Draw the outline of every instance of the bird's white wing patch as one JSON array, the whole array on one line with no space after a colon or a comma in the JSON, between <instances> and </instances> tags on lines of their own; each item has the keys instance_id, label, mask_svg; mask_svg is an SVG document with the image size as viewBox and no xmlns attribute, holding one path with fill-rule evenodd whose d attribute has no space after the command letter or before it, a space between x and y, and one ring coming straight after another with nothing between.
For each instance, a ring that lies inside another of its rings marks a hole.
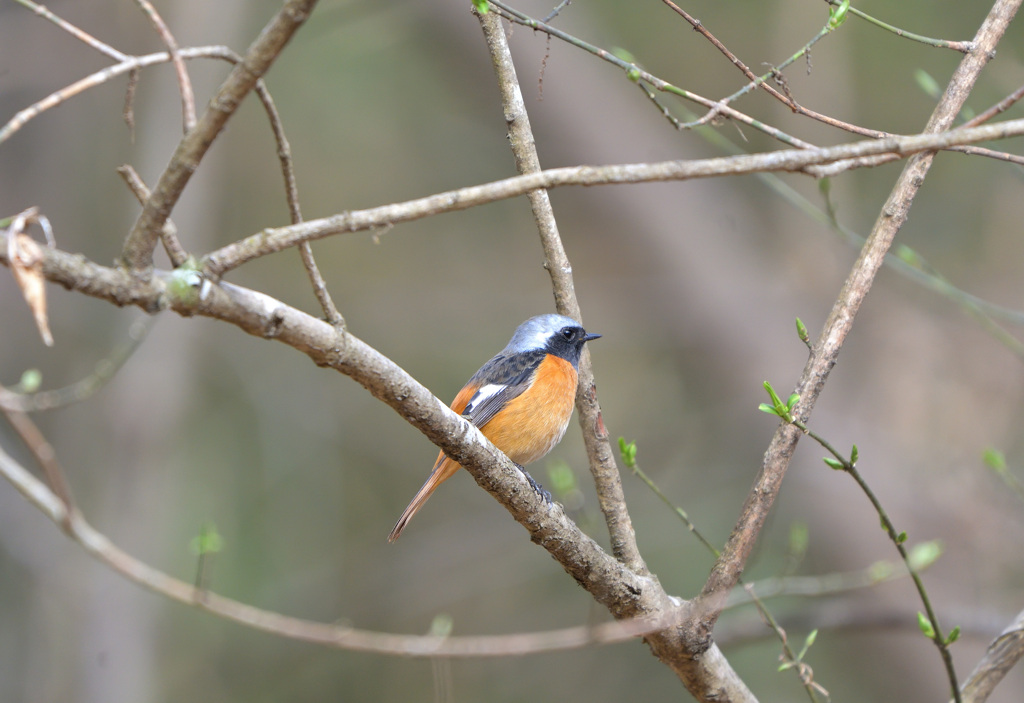
<instances>
[{"instance_id":1,"label":"bird's white wing patch","mask_svg":"<svg viewBox=\"0 0 1024 703\"><path fill-rule=\"evenodd\" d=\"M483 403L488 399L505 389L507 386L503 384L488 384L479 388L467 404L462 414L469 416Z\"/></svg>"}]
</instances>

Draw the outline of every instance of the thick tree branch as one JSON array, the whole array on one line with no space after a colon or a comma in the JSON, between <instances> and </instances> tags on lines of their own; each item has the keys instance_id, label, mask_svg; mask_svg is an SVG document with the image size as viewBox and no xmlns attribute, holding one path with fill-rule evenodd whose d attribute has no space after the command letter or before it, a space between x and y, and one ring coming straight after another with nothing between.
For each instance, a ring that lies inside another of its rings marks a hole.
<instances>
[{"instance_id":1,"label":"thick tree branch","mask_svg":"<svg viewBox=\"0 0 1024 703\"><path fill-rule=\"evenodd\" d=\"M329 367L348 375L393 409L459 463L527 529L532 540L546 549L570 576L617 619L644 618L683 623L646 636L651 648L692 690L703 691L702 700L751 701L753 696L734 675L717 646L706 637L692 642L690 629L685 623L695 617L685 603L666 594L655 577L636 573L607 553L568 518L560 506L547 503L528 483L520 470L474 428L398 366L358 338L264 294L227 283L216 284L192 270L158 271L144 280L127 271L105 267L60 250L46 248L41 268L47 279L73 290L120 305L135 305L149 312L171 309L184 316L199 315L226 321L253 335L282 342L302 352L319 365ZM6 254L0 253L0 263L7 265ZM6 244L4 232L0 247Z\"/></svg>"},{"instance_id":2,"label":"thick tree branch","mask_svg":"<svg viewBox=\"0 0 1024 703\"><path fill-rule=\"evenodd\" d=\"M519 470L471 425L390 360L348 332L339 335L335 327L259 292L226 283L215 285L192 270L158 271L148 280L139 280L128 272L95 264L78 255L47 247L41 267L46 278L70 289L120 305L134 305L152 313L169 308L185 316L200 315L228 322L253 335L282 342L302 351L318 365L333 368L353 378L380 400L387 404L467 469L482 486L498 498L529 531L532 539L546 548L587 591L616 615L629 616L643 614L652 595L665 596L648 578L634 574L600 549L596 542L581 533L560 508L547 503L532 488ZM0 263L7 265L6 253L2 253ZM5 245L8 234L4 233L0 244Z\"/></svg>"},{"instance_id":3,"label":"thick tree branch","mask_svg":"<svg viewBox=\"0 0 1024 703\"><path fill-rule=\"evenodd\" d=\"M988 647L985 655L979 662L961 689L962 700L971 703L984 703L995 688L1024 655L1024 611L1020 611L1016 617Z\"/></svg>"}]
</instances>

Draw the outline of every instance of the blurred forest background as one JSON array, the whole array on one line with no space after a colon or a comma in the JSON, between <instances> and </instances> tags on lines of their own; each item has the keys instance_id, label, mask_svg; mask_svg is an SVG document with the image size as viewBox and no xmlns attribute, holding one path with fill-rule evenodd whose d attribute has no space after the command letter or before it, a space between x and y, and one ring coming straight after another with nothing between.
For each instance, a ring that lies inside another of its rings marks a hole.
<instances>
[{"instance_id":1,"label":"blurred forest background","mask_svg":"<svg viewBox=\"0 0 1024 703\"><path fill-rule=\"evenodd\" d=\"M86 518L130 553L189 582L197 569L189 544L204 523L214 523L225 541L208 574L211 590L285 614L391 632L424 633L439 613L451 616L455 634L501 634L601 622L609 617L465 473L446 483L394 546L384 538L431 466L436 448L352 381L284 347L211 320L162 314L141 347L110 383L88 401L36 416L64 465ZM777 423L757 409L766 379L788 394L807 357L792 323L800 315L815 337L858 251L831 229L751 177L552 191L587 328L605 336L590 349L610 435L635 439L644 468L714 543L724 544ZM638 642L515 659L428 661L337 651L272 637L156 597L94 562L6 484L0 486L0 701L432 701L436 678L447 679L452 701L603 701L680 699L681 683ZM886 268L865 304L810 424L838 447L859 446L861 470L911 543L941 539L945 554L924 576L944 625L965 628L953 651L961 680L1024 601L1024 505L981 462L984 448L1000 448L1019 477L1024 475L1024 362L945 299ZM468 0L378 2L323 0L266 78L293 148L304 215L309 219L515 175L490 59ZM350 329L447 401L525 318L554 308L529 205L521 198L365 234L337 236L313 244L319 263ZM37 204L52 223L59 245L106 265L116 257L139 208L114 169L127 161L153 186L181 135L180 105L172 68L144 69L136 97L134 138L122 120L124 79L85 93L34 120L0 148L0 216ZM701 132L676 132L620 70L559 42L516 26L510 39L544 167L722 156ZM1024 307L1022 170L995 160L941 153L896 243L910 246L960 288L1011 308ZM849 613L858 627L822 630L806 661L835 700L945 701L948 690L938 655L916 628L917 596L907 579L831 598L770 600L776 616L804 615L793 642L837 613ZM935 103L914 78L923 69L944 86L961 55L901 39L853 17L785 73L793 95L807 107L860 125L904 134L920 131ZM792 571L790 527L806 524L810 542L794 573L810 576L858 569L896 557L867 501L848 477L823 467L820 447L803 441L746 577L754 580ZM275 150L263 112L251 96L210 152L172 216L187 249L200 253L288 220ZM15 385L26 369L39 369L46 389L87 376L122 343L142 313L49 287L54 348L44 347L10 274L0 270L0 384ZM604 48L623 47L654 74L708 97L727 96L746 81L711 45L659 1L578 0L563 11L557 25ZM110 61L12 1L0 3L0 121ZM757 72L788 57L821 29L829 14L821 0L691 1L682 4ZM625 474L625 489L643 555L669 592L692 598L714 560L640 480ZM280 4L269 0L167 0L156 4L181 46L225 43L241 53ZM754 629L758 637L722 641L724 652L762 701L804 699L794 673L776 673L779 643L750 608L725 613L719 631ZM144 17L131 2L52 0L47 7L122 51L141 55L163 49ZM858 7L902 28L938 38L971 40L989 3L869 1ZM840 223L866 235L903 162L845 174L831 183ZM226 277L319 315L297 252L288 251L245 266ZM1024 31L1018 18L971 97L972 108L983 110L1024 83ZM576 518L599 542L606 538L575 422L562 444L531 473L548 486L550 466L570 465L584 494ZM736 107L818 145L855 139L801 118L759 92ZM229 69L221 62L189 62L200 108ZM759 134L724 122L716 131L749 152L780 147ZM825 204L813 179L784 174L780 179L820 209ZM1017 670L991 699L1007 703L1024 699L1024 675ZM3 424L0 442L29 466L30 459ZM541 18L552 4L522 0L514 6ZM994 146L1020 152L1019 139Z\"/></svg>"}]
</instances>

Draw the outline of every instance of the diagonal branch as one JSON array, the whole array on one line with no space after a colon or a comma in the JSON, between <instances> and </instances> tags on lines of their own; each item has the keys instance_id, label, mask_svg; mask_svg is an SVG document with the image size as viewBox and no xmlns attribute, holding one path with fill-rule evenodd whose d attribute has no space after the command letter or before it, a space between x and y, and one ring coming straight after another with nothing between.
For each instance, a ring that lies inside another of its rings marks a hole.
<instances>
[{"instance_id":1,"label":"diagonal branch","mask_svg":"<svg viewBox=\"0 0 1024 703\"><path fill-rule=\"evenodd\" d=\"M1021 611L1007 627L989 645L984 655L960 690L963 701L971 703L982 703L988 699L994 689L1024 655L1024 611Z\"/></svg>"},{"instance_id":2,"label":"diagonal branch","mask_svg":"<svg viewBox=\"0 0 1024 703\"><path fill-rule=\"evenodd\" d=\"M600 506L608 527L613 554L636 573L649 573L640 553L626 504L619 472L602 418L589 352L585 351L579 365L579 383L576 403ZM539 173L541 168L534 137L504 30L496 13L478 14L496 73L517 170L522 174ZM545 256L544 265L551 277L557 312L583 321L575 290L571 266L560 237L547 189L536 189L527 194L537 223Z\"/></svg>"},{"instance_id":3,"label":"diagonal branch","mask_svg":"<svg viewBox=\"0 0 1024 703\"><path fill-rule=\"evenodd\" d=\"M934 151L924 151L910 158L884 206L837 300L809 359L796 389L801 398L794 413L800 421L806 422L834 364L859 308L870 288L896 233L905 221L913 201L927 174L934 157ZM708 614L705 626L711 630L727 594L736 584L781 486L782 480L801 433L796 427L785 422L777 430L765 455L763 465L722 555L717 562L697 601ZM997 0L978 32L975 47L961 62L926 128L926 134L938 133L949 128L971 90L980 71L993 55L995 47L1022 0ZM952 674L951 664L947 660L947 671ZM951 684L956 688L955 676Z\"/></svg>"},{"instance_id":4,"label":"diagonal branch","mask_svg":"<svg viewBox=\"0 0 1024 703\"><path fill-rule=\"evenodd\" d=\"M674 624L645 637L654 652L703 701L753 701L753 696L733 671L716 645L706 637L695 638L687 623L695 614L685 602L667 595L655 576L635 573L606 552L567 517L560 506L549 504L528 484L522 472L473 427L393 362L346 330L341 330L264 294L228 283L215 284L195 270L156 271L146 280L122 269L105 267L59 249L43 249L42 271L46 278L69 289L122 306L131 304L152 313L168 308L186 316L199 315L228 322L253 335L282 342L304 353L318 365L333 368L358 382L464 467L481 487L490 492L571 577L617 619L645 618ZM0 264L8 264L3 248L6 233L0 237Z\"/></svg>"},{"instance_id":5,"label":"diagonal branch","mask_svg":"<svg viewBox=\"0 0 1024 703\"><path fill-rule=\"evenodd\" d=\"M163 19L148 0L134 0L148 18L161 39L167 47L174 67L179 86L179 91L181 95L184 133L188 133L196 124L196 114L194 93L190 79L176 39Z\"/></svg>"},{"instance_id":6,"label":"diagonal branch","mask_svg":"<svg viewBox=\"0 0 1024 703\"><path fill-rule=\"evenodd\" d=\"M128 236L122 254L123 263L131 270L142 271L152 266L152 256L163 226L191 177L214 140L245 97L255 86L256 82L265 74L286 44L304 22L315 5L317 0L288 0L251 46L240 64L236 65L212 99L209 107L192 130L180 141L167 169L163 172L146 204Z\"/></svg>"}]
</instances>

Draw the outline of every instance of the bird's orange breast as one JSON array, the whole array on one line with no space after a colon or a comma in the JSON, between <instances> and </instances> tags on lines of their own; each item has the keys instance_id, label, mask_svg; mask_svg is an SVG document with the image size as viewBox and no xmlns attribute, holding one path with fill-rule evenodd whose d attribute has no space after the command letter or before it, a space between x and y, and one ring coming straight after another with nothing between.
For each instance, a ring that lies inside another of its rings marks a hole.
<instances>
[{"instance_id":1,"label":"bird's orange breast","mask_svg":"<svg viewBox=\"0 0 1024 703\"><path fill-rule=\"evenodd\" d=\"M570 362L553 355L548 355L537 368L530 388L512 400L489 422L481 428L482 433L517 464L526 465L538 460L548 453L562 438L567 428L574 405L578 378L576 370Z\"/></svg>"}]
</instances>

